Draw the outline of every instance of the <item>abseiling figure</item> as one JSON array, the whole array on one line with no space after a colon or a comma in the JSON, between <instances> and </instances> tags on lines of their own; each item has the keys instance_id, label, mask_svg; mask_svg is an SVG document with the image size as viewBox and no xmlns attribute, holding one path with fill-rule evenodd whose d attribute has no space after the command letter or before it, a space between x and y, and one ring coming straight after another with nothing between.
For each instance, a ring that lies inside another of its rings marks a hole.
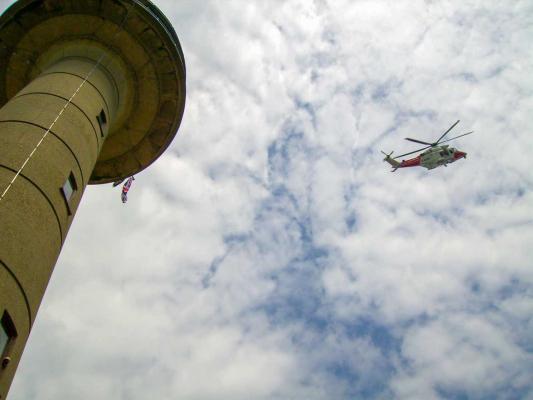
<instances>
[{"instance_id":1,"label":"abseiling figure","mask_svg":"<svg viewBox=\"0 0 533 400\"><path fill-rule=\"evenodd\" d=\"M133 180L135 180L135 178L133 176L129 178L128 179L123 186L122 192L121 195L122 202L125 203L127 202L127 195L130 188L132 184Z\"/></svg>"}]
</instances>

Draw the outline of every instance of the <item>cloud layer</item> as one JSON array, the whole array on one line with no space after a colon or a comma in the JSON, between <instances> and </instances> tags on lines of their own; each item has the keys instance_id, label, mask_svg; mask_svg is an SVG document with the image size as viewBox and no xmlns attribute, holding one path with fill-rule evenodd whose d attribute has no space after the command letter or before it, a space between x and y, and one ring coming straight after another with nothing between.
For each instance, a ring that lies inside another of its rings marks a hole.
<instances>
[{"instance_id":1,"label":"cloud layer","mask_svg":"<svg viewBox=\"0 0 533 400\"><path fill-rule=\"evenodd\" d=\"M188 97L183 125L171 148L148 170L137 176L126 207L120 202L119 189L91 186L86 192L44 300L10 395L11 399L350 399L355 398L440 399L533 398L533 298L532 285L533 201L530 159L533 148L529 112L533 107L532 59L529 45L533 32L533 4L526 0L511 3L471 1L327 1L290 0L264 2L156 1L172 22L185 52L188 74ZM455 134L476 130L453 144L468 153L468 159L431 171L411 169L390 174L379 150L405 152L414 149L403 137L432 141L460 118Z\"/></svg>"}]
</instances>

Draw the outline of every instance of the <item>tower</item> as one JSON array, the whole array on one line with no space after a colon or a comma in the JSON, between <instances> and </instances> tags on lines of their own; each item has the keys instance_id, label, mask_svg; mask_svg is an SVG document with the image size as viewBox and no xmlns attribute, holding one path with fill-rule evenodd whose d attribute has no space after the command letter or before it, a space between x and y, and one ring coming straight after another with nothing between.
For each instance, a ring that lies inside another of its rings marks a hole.
<instances>
[{"instance_id":1,"label":"tower","mask_svg":"<svg viewBox=\"0 0 533 400\"><path fill-rule=\"evenodd\" d=\"M181 122L185 101L185 63L178 39L170 23L157 7L147 0L17 0L0 18L0 197L0 400L6 396L56 261L86 185L108 183L133 175L150 165L170 144Z\"/></svg>"}]
</instances>

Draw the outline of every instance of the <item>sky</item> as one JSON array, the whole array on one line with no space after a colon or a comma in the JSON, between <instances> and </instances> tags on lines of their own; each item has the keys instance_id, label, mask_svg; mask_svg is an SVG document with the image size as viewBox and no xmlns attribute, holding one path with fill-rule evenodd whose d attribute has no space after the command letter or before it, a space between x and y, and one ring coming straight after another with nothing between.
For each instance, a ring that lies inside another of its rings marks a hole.
<instances>
[{"instance_id":1,"label":"sky","mask_svg":"<svg viewBox=\"0 0 533 400\"><path fill-rule=\"evenodd\" d=\"M183 122L172 145L151 167L136 176L126 205L121 204L120 189L105 185L87 188L50 282L10 392L10 400L53 399L322 400L371 399L533 399L533 177L531 173L533 89L533 2L484 0L380 0L162 1L155 2L171 21L183 47L187 68L187 101ZM434 141L456 120L462 120L452 133L476 132L452 142L469 156L445 168L391 170L380 151L406 152L418 148L403 137ZM0 0L1 11L11 2Z\"/></svg>"}]
</instances>

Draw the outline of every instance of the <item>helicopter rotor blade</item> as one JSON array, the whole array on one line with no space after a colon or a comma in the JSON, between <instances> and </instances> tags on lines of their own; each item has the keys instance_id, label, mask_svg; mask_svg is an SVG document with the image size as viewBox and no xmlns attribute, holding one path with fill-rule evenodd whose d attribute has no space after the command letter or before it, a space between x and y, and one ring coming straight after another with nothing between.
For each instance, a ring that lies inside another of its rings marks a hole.
<instances>
[{"instance_id":1,"label":"helicopter rotor blade","mask_svg":"<svg viewBox=\"0 0 533 400\"><path fill-rule=\"evenodd\" d=\"M430 145L423 148L413 151L394 157L394 159L397 159L403 157L407 155L413 154L424 150L429 148L433 146Z\"/></svg>"},{"instance_id":2,"label":"helicopter rotor blade","mask_svg":"<svg viewBox=\"0 0 533 400\"><path fill-rule=\"evenodd\" d=\"M415 139L409 138L405 138L405 140L406 140L422 144L429 145L431 146L432 144L430 143Z\"/></svg>"},{"instance_id":3,"label":"helicopter rotor blade","mask_svg":"<svg viewBox=\"0 0 533 400\"><path fill-rule=\"evenodd\" d=\"M446 140L441 142L442 143L448 142L452 140L456 139L460 137L468 135L473 133L475 131L470 131L472 132L468 132L463 134Z\"/></svg>"},{"instance_id":4,"label":"helicopter rotor blade","mask_svg":"<svg viewBox=\"0 0 533 400\"><path fill-rule=\"evenodd\" d=\"M435 146L438 145L443 138L461 121L459 120L457 120L440 138L435 142L431 145Z\"/></svg>"}]
</instances>

